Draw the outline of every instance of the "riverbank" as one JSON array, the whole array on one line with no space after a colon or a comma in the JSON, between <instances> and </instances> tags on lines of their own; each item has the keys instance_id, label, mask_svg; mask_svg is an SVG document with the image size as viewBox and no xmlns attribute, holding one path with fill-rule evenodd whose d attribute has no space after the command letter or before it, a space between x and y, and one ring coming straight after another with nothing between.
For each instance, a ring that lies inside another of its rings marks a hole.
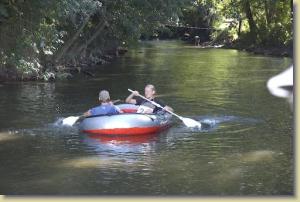
<instances>
[{"instance_id":1,"label":"riverbank","mask_svg":"<svg viewBox=\"0 0 300 202\"><path fill-rule=\"evenodd\" d=\"M83 74L89 77L94 77L94 72L99 65L107 64L111 62L116 58L126 53L129 50L125 47L119 47L114 50L108 51L104 54L93 54L87 57L79 59L74 62L61 64L56 66L50 63L47 65L52 65L51 67L47 67L48 71L39 74L34 72L27 74L14 68L7 67L5 68L0 68L0 82L11 81L50 81L70 79L76 74ZM225 43L213 42L215 43L208 42L204 42L198 46L194 46L197 48L215 48L234 49L238 50L266 56L285 57L293 58L293 47L269 47L265 46L245 45L245 43L239 42ZM191 44L191 41L187 42L187 43Z\"/></svg>"},{"instance_id":2,"label":"riverbank","mask_svg":"<svg viewBox=\"0 0 300 202\"><path fill-rule=\"evenodd\" d=\"M25 71L16 68L16 67L8 65L0 67L0 82L11 81L48 81L63 80L72 78L76 74L83 74L89 77L94 77L94 72L96 68L100 65L107 64L111 62L122 55L123 55L129 50L125 47L117 47L116 49L108 51L104 53L100 54L91 54L87 57L74 59L73 61L66 62L59 64L54 64L53 62L49 61L45 66L39 69L47 69L43 72L39 71Z\"/></svg>"},{"instance_id":3,"label":"riverbank","mask_svg":"<svg viewBox=\"0 0 300 202\"><path fill-rule=\"evenodd\" d=\"M293 47L280 47L272 46L274 47L251 45L249 46L240 44L238 43L235 43L231 44L225 44L224 43L223 48L240 50L243 51L245 51L256 54L268 56L284 57L288 57L293 58Z\"/></svg>"},{"instance_id":4,"label":"riverbank","mask_svg":"<svg viewBox=\"0 0 300 202\"><path fill-rule=\"evenodd\" d=\"M228 43L217 43L205 42L195 47L204 48L217 48L232 49L249 52L250 53L267 56L284 57L294 58L293 57L293 52L294 54L293 46L280 47L274 46L262 46L251 44L252 45L247 45L240 42Z\"/></svg>"}]
</instances>

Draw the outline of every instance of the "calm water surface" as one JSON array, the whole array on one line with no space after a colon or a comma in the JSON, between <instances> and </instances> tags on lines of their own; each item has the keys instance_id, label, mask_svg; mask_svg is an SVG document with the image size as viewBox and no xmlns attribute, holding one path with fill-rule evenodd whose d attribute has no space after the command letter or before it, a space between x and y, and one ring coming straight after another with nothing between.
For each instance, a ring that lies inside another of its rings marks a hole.
<instances>
[{"instance_id":1,"label":"calm water surface","mask_svg":"<svg viewBox=\"0 0 300 202\"><path fill-rule=\"evenodd\" d=\"M95 78L79 76L71 80L52 83L29 82L23 83L0 83L0 194L76 194L109 195L231 195L292 195L294 191L293 142L293 113L286 100L274 97L266 90L266 82L268 78L280 72L292 63L292 59L260 56L234 50L195 48L176 41L158 41L141 44L111 64L99 67ZM146 83L152 83L156 85L160 97L180 115L196 119L204 123L205 127L199 131L187 129L177 120L172 128L160 134L135 137L127 137L115 138L104 136L93 138L79 132L77 128L60 127L57 122L60 118L79 114L97 104L97 96L100 89L110 89L112 99L124 99L128 94L127 88L142 90Z\"/></svg>"}]
</instances>

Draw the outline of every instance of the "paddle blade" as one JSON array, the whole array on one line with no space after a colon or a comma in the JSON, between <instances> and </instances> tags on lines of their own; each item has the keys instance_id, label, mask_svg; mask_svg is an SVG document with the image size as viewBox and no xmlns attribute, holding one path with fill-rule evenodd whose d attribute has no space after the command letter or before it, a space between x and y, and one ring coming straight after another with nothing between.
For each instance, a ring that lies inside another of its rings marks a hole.
<instances>
[{"instance_id":1,"label":"paddle blade","mask_svg":"<svg viewBox=\"0 0 300 202\"><path fill-rule=\"evenodd\" d=\"M79 117L73 116L69 116L71 117L68 117L62 120L62 125L73 126L80 117L78 116Z\"/></svg>"},{"instance_id":2,"label":"paddle blade","mask_svg":"<svg viewBox=\"0 0 300 202\"><path fill-rule=\"evenodd\" d=\"M201 123L189 118L181 118L181 119L186 126L188 127L195 128L196 127L201 128Z\"/></svg>"}]
</instances>

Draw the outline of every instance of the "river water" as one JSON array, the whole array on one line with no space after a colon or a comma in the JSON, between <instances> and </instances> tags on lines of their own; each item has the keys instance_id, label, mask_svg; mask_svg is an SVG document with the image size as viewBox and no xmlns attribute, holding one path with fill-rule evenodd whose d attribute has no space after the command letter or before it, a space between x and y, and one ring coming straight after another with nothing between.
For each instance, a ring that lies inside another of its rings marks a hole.
<instances>
[{"instance_id":1,"label":"river water","mask_svg":"<svg viewBox=\"0 0 300 202\"><path fill-rule=\"evenodd\" d=\"M266 57L235 50L195 48L178 41L155 41L142 43L112 63L99 67L94 77L77 76L71 80L52 83L30 82L19 83L13 82L0 84L0 194L80 194L103 195L184 195L203 196L294 195L293 111L287 101L270 95L266 87L266 80L289 66L293 61L288 58ZM58 124L59 119L72 115L77 115L96 105L99 90L106 89L110 91L112 99L125 99L128 94L127 88L138 89L141 93L146 83L155 84L160 97L180 115L201 121L206 126L201 130L193 130L186 128L176 119L173 127L159 134L133 137L111 137L103 136L93 138L79 132L78 128L63 127Z\"/></svg>"}]
</instances>

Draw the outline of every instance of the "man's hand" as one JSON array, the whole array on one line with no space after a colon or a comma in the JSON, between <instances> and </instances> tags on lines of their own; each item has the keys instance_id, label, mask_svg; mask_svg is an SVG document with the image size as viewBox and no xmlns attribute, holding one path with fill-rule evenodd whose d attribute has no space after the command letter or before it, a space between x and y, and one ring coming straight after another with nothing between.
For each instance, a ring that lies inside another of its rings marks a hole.
<instances>
[{"instance_id":1,"label":"man's hand","mask_svg":"<svg viewBox=\"0 0 300 202\"><path fill-rule=\"evenodd\" d=\"M89 110L82 115L83 117L87 117L92 115L90 110Z\"/></svg>"},{"instance_id":2,"label":"man's hand","mask_svg":"<svg viewBox=\"0 0 300 202\"><path fill-rule=\"evenodd\" d=\"M138 91L134 91L133 90L132 95L137 96L139 95L139 92Z\"/></svg>"},{"instance_id":3,"label":"man's hand","mask_svg":"<svg viewBox=\"0 0 300 202\"><path fill-rule=\"evenodd\" d=\"M170 106L166 106L162 109L167 110L173 112L174 111L173 108L169 107Z\"/></svg>"}]
</instances>

